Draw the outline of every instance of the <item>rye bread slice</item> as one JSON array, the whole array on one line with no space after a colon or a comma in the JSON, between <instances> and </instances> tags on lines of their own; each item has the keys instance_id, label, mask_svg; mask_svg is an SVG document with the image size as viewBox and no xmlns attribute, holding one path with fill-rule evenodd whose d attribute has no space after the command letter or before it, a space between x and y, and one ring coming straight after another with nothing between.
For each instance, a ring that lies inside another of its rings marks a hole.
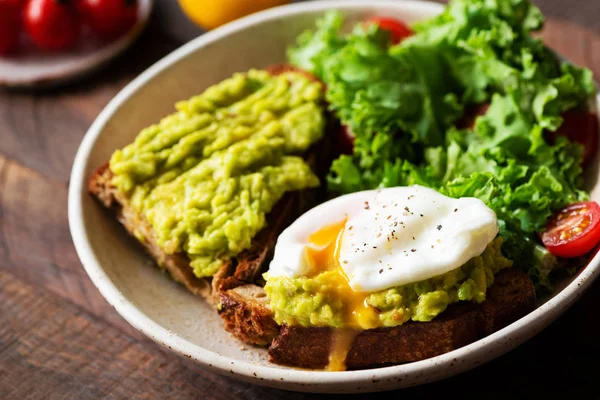
<instances>
[{"instance_id":1,"label":"rye bread slice","mask_svg":"<svg viewBox=\"0 0 600 400\"><path fill-rule=\"evenodd\" d=\"M246 284L221 293L220 301L217 307L219 313L223 320L225 329L235 337L245 343L257 346L267 347L279 333L281 327L274 321L269 305L268 298L263 288L254 284Z\"/></svg>"},{"instance_id":2,"label":"rye bread slice","mask_svg":"<svg viewBox=\"0 0 600 400\"><path fill-rule=\"evenodd\" d=\"M148 221L131 207L127 198L120 193L111 183L114 174L110 170L108 162L94 170L89 182L89 192L107 208L113 210L118 221L124 226L128 233L138 240L159 266L167 271L174 280L182 284L191 292L202 297L212 304L216 306L220 292L251 283L263 284L261 274L265 270L264 266L271 258L277 238L284 228L306 210L315 205L326 195L324 187L286 194L267 216L267 226L252 240L252 247L225 263L212 278L198 278L193 274L189 258L183 253L167 254L158 246L155 235ZM328 113L324 138L317 144L311 147L303 157L321 180L326 173L334 155L330 153L330 138L328 134L338 125ZM304 74L317 82L319 80L312 75L288 64L276 64L265 69L274 76L292 71Z\"/></svg>"},{"instance_id":3,"label":"rye bread slice","mask_svg":"<svg viewBox=\"0 0 600 400\"><path fill-rule=\"evenodd\" d=\"M486 301L480 304L462 303L452 305L442 314L430 322L409 322L397 327L366 330L357 334L348 353L346 361L348 369L360 369L413 362L433 357L462 347L494 332L522 317L534 309L535 301L535 289L527 274L517 268L505 269L497 275L494 283L489 289ZM282 326L279 331L273 327L265 291L253 284L221 292L219 312L233 325L229 330L246 343L262 345L270 343L269 353L272 362L295 367L321 369L327 365L332 344L332 328L311 328Z\"/></svg>"},{"instance_id":4,"label":"rye bread slice","mask_svg":"<svg viewBox=\"0 0 600 400\"><path fill-rule=\"evenodd\" d=\"M156 236L147 220L130 206L129 200L114 187L111 182L114 175L106 162L94 172L89 182L89 192L107 208L113 210L118 221L124 226L128 233L139 241L160 267L167 271L174 280L182 284L191 292L202 297L215 306L220 292L251 283L261 283L261 274L265 264L272 256L277 238L289 223L317 202L324 190L320 188L287 193L275 206L267 216L267 226L253 240L250 248L225 263L212 278L198 278L193 274L189 259L185 253L167 254L157 243ZM321 148L325 145L317 145L310 150L306 159L313 169L319 170L323 160Z\"/></svg>"},{"instance_id":5,"label":"rye bread slice","mask_svg":"<svg viewBox=\"0 0 600 400\"><path fill-rule=\"evenodd\" d=\"M189 259L184 253L167 254L158 246L155 234L146 219L131 207L128 200L111 183L113 175L107 163L97 169L91 177L88 190L95 197L107 208L112 210L116 215L117 220L123 225L129 234L141 243L147 252L156 262L159 266L167 271L175 281L181 283L191 292L204 298L214 304L214 298L212 294L211 281L207 279L199 279L193 274Z\"/></svg>"}]
</instances>

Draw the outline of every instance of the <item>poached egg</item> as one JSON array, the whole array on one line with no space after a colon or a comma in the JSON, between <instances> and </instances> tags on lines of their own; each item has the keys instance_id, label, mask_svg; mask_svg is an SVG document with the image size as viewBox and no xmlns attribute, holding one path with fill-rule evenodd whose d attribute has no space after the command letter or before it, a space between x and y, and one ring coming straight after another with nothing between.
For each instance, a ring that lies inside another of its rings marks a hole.
<instances>
[{"instance_id":1,"label":"poached egg","mask_svg":"<svg viewBox=\"0 0 600 400\"><path fill-rule=\"evenodd\" d=\"M311 277L325 271L339 271L339 285L349 288L344 292L349 301L355 300L358 306L365 296L356 294L367 294L428 279L459 268L470 259L481 254L498 233L498 223L495 213L481 201L475 198L462 198L456 199L445 196L432 189L420 186L409 186L366 191L345 195L324 203L308 211L288 227L278 239L267 276L284 276L290 278Z\"/></svg>"}]
</instances>

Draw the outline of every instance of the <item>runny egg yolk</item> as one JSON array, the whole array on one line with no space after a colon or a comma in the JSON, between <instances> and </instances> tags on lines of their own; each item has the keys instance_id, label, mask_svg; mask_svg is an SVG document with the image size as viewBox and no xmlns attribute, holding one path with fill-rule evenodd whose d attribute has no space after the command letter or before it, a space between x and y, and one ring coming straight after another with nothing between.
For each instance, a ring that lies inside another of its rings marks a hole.
<instances>
[{"instance_id":1,"label":"runny egg yolk","mask_svg":"<svg viewBox=\"0 0 600 400\"><path fill-rule=\"evenodd\" d=\"M366 300L370 293L364 293L356 292L350 287L348 278L340 264L339 250L346 224L346 219L339 222L322 228L309 236L307 252L316 274L327 272L334 272L327 275L328 282L337 297L342 300L344 307L343 313L344 327L363 330L379 327L379 317L377 311L372 307L368 305Z\"/></svg>"}]
</instances>

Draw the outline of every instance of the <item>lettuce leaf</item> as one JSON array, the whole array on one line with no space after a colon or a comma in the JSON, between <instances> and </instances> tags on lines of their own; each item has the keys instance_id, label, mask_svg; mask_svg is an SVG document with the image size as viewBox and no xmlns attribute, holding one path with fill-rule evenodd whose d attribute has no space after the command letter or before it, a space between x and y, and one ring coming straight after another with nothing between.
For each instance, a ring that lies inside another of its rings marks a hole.
<instances>
[{"instance_id":1,"label":"lettuce leaf","mask_svg":"<svg viewBox=\"0 0 600 400\"><path fill-rule=\"evenodd\" d=\"M434 188L452 197L470 196L479 198L496 212L504 241L503 250L508 256L519 260L540 285L549 285L548 274L556 260L540 246L536 233L542 230L553 211L568 204L586 199L587 195L582 189L581 146L561 137L552 145L544 141L544 132L556 130L562 123L561 113L572 108L584 106L595 90L591 71L564 62L531 33L543 28L544 16L529 0L452 0L442 15L414 25L415 35L391 47L388 33L373 26L358 25L348 34L342 33L343 17L335 12L326 14L313 31L303 33L289 52L290 62L319 76L328 85L327 98L331 109L356 136L353 154L342 156L333 162L328 179L328 189L334 193L348 193L372 188L417 184ZM487 113L478 117L473 129L457 129L457 122L471 106L489 102Z\"/></svg>"},{"instance_id":2,"label":"lettuce leaf","mask_svg":"<svg viewBox=\"0 0 600 400\"><path fill-rule=\"evenodd\" d=\"M304 31L297 39L297 46L288 49L288 58L291 63L322 78L324 69L324 65L330 57L336 53L346 43L346 39L340 34L340 30L344 21L341 13L335 11L327 13L322 19L317 20L317 31Z\"/></svg>"}]
</instances>

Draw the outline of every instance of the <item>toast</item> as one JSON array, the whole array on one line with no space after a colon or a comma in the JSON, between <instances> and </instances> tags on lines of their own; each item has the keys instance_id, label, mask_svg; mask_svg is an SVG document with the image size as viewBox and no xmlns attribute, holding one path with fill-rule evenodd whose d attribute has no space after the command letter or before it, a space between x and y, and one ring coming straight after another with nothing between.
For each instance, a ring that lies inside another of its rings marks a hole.
<instances>
[{"instance_id":1,"label":"toast","mask_svg":"<svg viewBox=\"0 0 600 400\"><path fill-rule=\"evenodd\" d=\"M93 173L89 183L89 192L94 196L106 207L114 211L117 219L125 228L130 235L138 239L148 253L157 263L161 268L167 271L173 280L182 284L191 292L204 298L212 304L216 304L213 293L218 293L222 288L232 288L246 282L254 282L257 275L261 269L263 263L273 251L277 235L283 228L282 222L292 217L299 212L299 194L289 194L281 200L267 218L268 228L261 231L254 240L251 248L223 265L213 279L207 278L198 278L193 274L189 259L184 253L168 254L158 246L155 234L146 219L132 208L128 200L119 193L111 183L113 175L106 163Z\"/></svg>"},{"instance_id":2,"label":"toast","mask_svg":"<svg viewBox=\"0 0 600 400\"><path fill-rule=\"evenodd\" d=\"M252 241L251 247L223 264L213 278L198 278L193 274L189 259L184 253L168 254L158 245L156 236L147 220L130 205L129 200L118 191L111 182L114 175L111 171L108 162L95 169L90 179L88 190L105 207L112 210L116 215L117 220L123 225L129 234L138 239L148 253L162 269L166 270L174 280L182 284L191 292L202 297L210 303L216 305L219 292L250 283L261 283L264 262L270 259L278 236L286 226L305 211L314 205L325 195L324 188L319 188L287 193L275 206L267 216L267 227L260 231ZM324 137L320 142L312 146L303 157L317 176L322 179L327 170L332 159L327 132L335 127L336 122L327 113L326 118L327 124ZM314 76L287 64L276 64L265 69L272 75L279 75L285 72L295 71L303 74L318 82Z\"/></svg>"},{"instance_id":3,"label":"toast","mask_svg":"<svg viewBox=\"0 0 600 400\"><path fill-rule=\"evenodd\" d=\"M511 268L502 271L497 275L494 284L489 288L486 301L480 304L462 303L452 305L442 314L430 322L409 322L393 328L380 328L358 332L346 357L346 368L351 369L361 369L413 362L443 354L471 343L504 327L532 311L535 305L535 289L527 274L519 269ZM332 329L327 327L300 327L282 326L278 331L274 326L268 308L265 291L256 286L246 285L222 292L220 296L220 314L230 326L229 331L245 342L260 345L271 343L269 353L272 362L303 368L320 369L327 367L332 346Z\"/></svg>"},{"instance_id":4,"label":"toast","mask_svg":"<svg viewBox=\"0 0 600 400\"><path fill-rule=\"evenodd\" d=\"M202 297L215 306L220 292L251 283L261 283L261 272L266 261L270 260L278 236L292 221L306 210L317 203L323 195L323 189L319 188L287 193L275 206L267 216L267 226L253 239L251 247L223 264L213 278L198 278L193 274L189 259L184 253L168 254L158 246L156 236L147 220L132 208L128 200L111 183L114 175L110 170L107 162L94 171L90 179L88 190L105 207L114 211L117 219L125 228L130 235L138 239L148 253L162 269L166 270L173 279L182 284L191 292ZM327 141L325 140L311 148L305 158L313 170L320 176L320 171L326 171L326 165L329 161L325 151Z\"/></svg>"},{"instance_id":5,"label":"toast","mask_svg":"<svg viewBox=\"0 0 600 400\"><path fill-rule=\"evenodd\" d=\"M117 219L125 228L130 235L138 239L148 253L157 263L160 267L167 271L174 280L182 284L191 292L204 298L213 303L212 289L210 280L195 278L187 256L182 253L168 254L159 247L155 236L149 223L129 205L129 201L111 184L114 174L109 170L108 162L94 171L90 180L88 190L95 197L107 208L114 211Z\"/></svg>"}]
</instances>

